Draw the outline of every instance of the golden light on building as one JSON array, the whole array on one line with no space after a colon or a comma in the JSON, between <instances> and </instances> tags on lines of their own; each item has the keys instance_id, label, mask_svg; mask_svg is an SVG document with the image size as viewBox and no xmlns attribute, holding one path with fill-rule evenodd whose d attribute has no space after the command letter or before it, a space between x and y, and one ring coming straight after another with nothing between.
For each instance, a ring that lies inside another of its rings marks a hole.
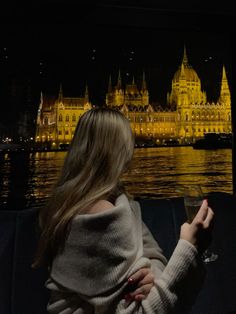
<instances>
[{"instance_id":1,"label":"golden light on building","mask_svg":"<svg viewBox=\"0 0 236 314\"><path fill-rule=\"evenodd\" d=\"M36 142L41 143L47 143L52 145L52 143L54 147L59 147L60 144L69 144L72 138L78 121L81 115L86 111L92 108L91 104L89 101L88 90L87 85L85 92L84 97L64 97L63 94L62 85L60 87L59 93L57 97L52 97L46 96L41 93L41 97L38 111L36 133Z\"/></svg>"},{"instance_id":2,"label":"golden light on building","mask_svg":"<svg viewBox=\"0 0 236 314\"><path fill-rule=\"evenodd\" d=\"M132 82L123 86L121 74L119 70L116 86L112 85L111 76L109 79L108 86L108 90L106 94L106 106L110 108L115 108L121 111L129 120L134 133L136 137L144 137L153 138L157 143L169 138L176 139L181 143L193 142L198 138L203 137L205 133L213 132L218 133L228 133L232 132L231 119L231 95L224 65L222 67L221 84L218 101L210 103L207 99L207 93L202 90L200 78L188 61L185 47L183 57L181 64L173 76L170 93L167 94L167 104L168 110L160 109L156 111L149 101L149 94L144 72L140 88L138 87L133 77ZM83 113L94 106L89 102L88 90L87 86L83 97L72 98L62 96L64 95L61 86L57 97L48 97L41 95L41 99L38 111L36 137L35 135L36 142L54 142L57 147L61 144L70 143L74 133L78 120Z\"/></svg>"}]
</instances>

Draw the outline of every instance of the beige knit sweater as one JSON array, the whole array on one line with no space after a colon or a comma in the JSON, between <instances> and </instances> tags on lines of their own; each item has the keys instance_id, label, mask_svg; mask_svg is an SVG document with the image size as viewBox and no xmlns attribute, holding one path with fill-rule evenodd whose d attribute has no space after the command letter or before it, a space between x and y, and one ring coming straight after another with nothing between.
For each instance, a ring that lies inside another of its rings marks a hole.
<instances>
[{"instance_id":1,"label":"beige knit sweater","mask_svg":"<svg viewBox=\"0 0 236 314\"><path fill-rule=\"evenodd\" d=\"M161 250L151 233L142 221L140 206L138 202L128 200L124 193L117 198L114 208L100 213L79 215L73 220L64 251L55 258L52 265L50 276L46 283L46 287L51 290L51 297L47 309L50 314L88 314L92 313L101 314L118 314L145 313L149 314L156 313L160 314L175 313L188 313L198 294L204 275L204 269L198 255L196 248L185 240L180 239L168 263ZM139 303L134 301L127 303L123 298L127 284L127 278L142 267L151 267L155 277L155 284L146 299Z\"/></svg>"}]
</instances>

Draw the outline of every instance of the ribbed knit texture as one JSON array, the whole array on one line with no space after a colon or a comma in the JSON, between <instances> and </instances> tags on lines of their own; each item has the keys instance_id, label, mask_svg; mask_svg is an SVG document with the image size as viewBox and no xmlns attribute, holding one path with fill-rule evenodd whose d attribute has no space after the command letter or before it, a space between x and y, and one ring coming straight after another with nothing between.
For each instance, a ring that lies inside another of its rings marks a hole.
<instances>
[{"instance_id":1,"label":"ribbed knit texture","mask_svg":"<svg viewBox=\"0 0 236 314\"><path fill-rule=\"evenodd\" d=\"M126 196L123 194L117 198L114 208L100 213L79 215L73 220L70 232L66 242L64 251L55 258L52 267L50 277L46 283L46 287L51 290L51 297L48 307L48 312L54 314L85 314L94 313L99 314L164 313L184 313L190 308L196 297L203 279L203 269L196 248L185 240L179 240L175 250L168 263L159 246L142 220L140 207L138 202L128 200ZM155 284L147 298L140 303L134 302L128 303L123 299L128 278L139 269L147 266L151 268L155 276ZM188 292L188 302L185 302L184 292Z\"/></svg>"}]
</instances>

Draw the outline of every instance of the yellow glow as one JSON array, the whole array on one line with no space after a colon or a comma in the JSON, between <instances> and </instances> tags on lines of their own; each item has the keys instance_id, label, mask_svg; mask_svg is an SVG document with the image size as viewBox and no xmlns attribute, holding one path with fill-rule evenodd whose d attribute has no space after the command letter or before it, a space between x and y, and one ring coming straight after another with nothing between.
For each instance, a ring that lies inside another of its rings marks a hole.
<instances>
[{"instance_id":1,"label":"yellow glow","mask_svg":"<svg viewBox=\"0 0 236 314\"><path fill-rule=\"evenodd\" d=\"M122 110L127 107L126 116L130 122L132 130L136 134L148 135L151 131L153 137L168 138L180 138L182 142L203 137L204 133L216 130L221 133L226 130L231 131L231 96L227 79L222 79L219 91L219 99L214 103L209 103L205 92L201 90L201 81L197 74L191 65L182 63L182 68L189 83L186 86L180 79L180 66L177 70L172 79L171 90L167 95L169 107L176 107L176 111L166 110L155 111L149 101L149 93L148 89L140 90L136 83L128 84L124 89L121 86L118 91L115 87L106 95L106 105L110 108L118 107ZM87 97L77 98L56 99L55 103L50 104L51 112L48 112L48 107L41 103L42 107L41 113L42 119L37 121L37 140L41 141L45 141L45 134L51 131L50 142L58 144L66 139L69 143L73 136L73 132L75 125L73 122L74 116L78 120L81 115L89 109L96 106L89 103ZM42 122L47 115L50 125L45 126ZM127 89L134 93L126 93ZM60 121L55 117L61 117ZM66 130L68 130L68 134L64 134ZM187 94L182 92L187 90ZM63 130L59 135L59 131Z\"/></svg>"}]
</instances>

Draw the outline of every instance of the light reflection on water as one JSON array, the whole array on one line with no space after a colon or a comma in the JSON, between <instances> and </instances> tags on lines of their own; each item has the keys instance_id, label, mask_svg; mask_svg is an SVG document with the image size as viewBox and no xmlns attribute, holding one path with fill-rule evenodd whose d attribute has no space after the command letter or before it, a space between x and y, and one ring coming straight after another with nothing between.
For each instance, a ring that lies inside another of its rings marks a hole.
<instances>
[{"instance_id":1,"label":"light reflection on water","mask_svg":"<svg viewBox=\"0 0 236 314\"><path fill-rule=\"evenodd\" d=\"M146 198L168 197L179 196L176 190L177 186L199 183L201 184L205 193L214 192L223 192L232 193L232 152L230 149L212 150L195 150L191 147L165 147L161 148L140 148L135 150L132 166L129 172L124 175L122 179L126 185L129 192L135 196ZM1 208L12 209L22 209L30 207L40 206L45 202L58 175L64 160L66 152L43 152L39 153L29 153L7 154L1 157L0 184L1 188L0 193Z\"/></svg>"},{"instance_id":2,"label":"light reflection on water","mask_svg":"<svg viewBox=\"0 0 236 314\"><path fill-rule=\"evenodd\" d=\"M215 192L225 192L232 193L232 152L230 149L214 150L195 150L191 147L167 147L165 148L160 148L140 149L135 152L135 156L130 174L128 174L124 177L124 181L128 184L130 192L138 196L151 198L156 197L168 197L179 196L175 188L185 185L199 183L203 188L204 193Z\"/></svg>"}]
</instances>

